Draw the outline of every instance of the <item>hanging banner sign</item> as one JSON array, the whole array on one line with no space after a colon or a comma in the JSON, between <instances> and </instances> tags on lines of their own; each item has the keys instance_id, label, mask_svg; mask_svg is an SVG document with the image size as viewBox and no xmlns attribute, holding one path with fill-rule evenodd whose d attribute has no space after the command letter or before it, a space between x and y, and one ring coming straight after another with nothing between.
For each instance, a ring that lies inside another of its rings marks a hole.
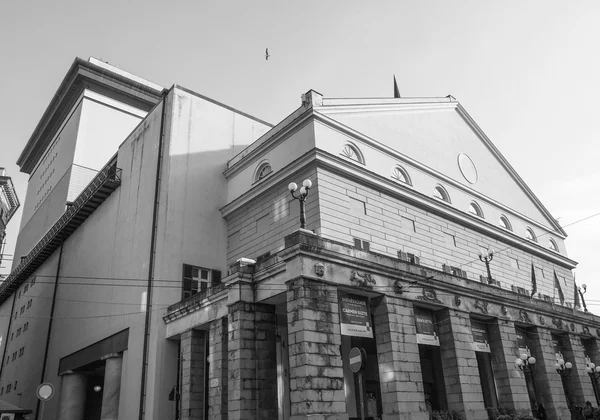
<instances>
[{"instance_id":1,"label":"hanging banner sign","mask_svg":"<svg viewBox=\"0 0 600 420\"><path fill-rule=\"evenodd\" d=\"M360 337L364 337L373 338L368 298L366 297L344 293L339 293L340 322L342 335Z\"/></svg>"},{"instance_id":2,"label":"hanging banner sign","mask_svg":"<svg viewBox=\"0 0 600 420\"><path fill-rule=\"evenodd\" d=\"M426 345L439 346L439 340L436 331L433 312L425 309L415 308L414 312L415 316L416 332L417 343Z\"/></svg>"},{"instance_id":3,"label":"hanging banner sign","mask_svg":"<svg viewBox=\"0 0 600 420\"><path fill-rule=\"evenodd\" d=\"M491 353L489 344L488 339L487 329L485 324L479 321L471 320L471 327L473 338L473 350L477 352L484 352Z\"/></svg>"},{"instance_id":4,"label":"hanging banner sign","mask_svg":"<svg viewBox=\"0 0 600 420\"><path fill-rule=\"evenodd\" d=\"M523 353L530 354L530 352L527 346L526 337L524 332L519 330L520 329L516 329L516 333L518 350L519 355L522 355Z\"/></svg>"}]
</instances>

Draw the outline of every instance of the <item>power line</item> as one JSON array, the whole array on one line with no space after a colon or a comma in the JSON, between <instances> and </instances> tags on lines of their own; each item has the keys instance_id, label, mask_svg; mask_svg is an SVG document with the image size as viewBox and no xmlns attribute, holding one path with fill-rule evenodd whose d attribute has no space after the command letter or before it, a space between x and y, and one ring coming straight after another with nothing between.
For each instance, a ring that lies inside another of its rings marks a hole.
<instances>
[{"instance_id":1,"label":"power line","mask_svg":"<svg viewBox=\"0 0 600 420\"><path fill-rule=\"evenodd\" d=\"M564 226L561 227L564 228L571 226L598 216L600 215L600 212L593 214L584 218L571 223ZM494 251L494 254L500 253L505 251L507 250L514 249L514 247L510 245L506 246L506 247L502 248L498 251ZM479 259L475 260L467 261L467 262L460 265L459 264L459 268L469 265L475 262L479 261ZM557 229L555 229L550 232L547 232L542 234L538 236L538 238L543 237L557 231Z\"/></svg>"}]
</instances>

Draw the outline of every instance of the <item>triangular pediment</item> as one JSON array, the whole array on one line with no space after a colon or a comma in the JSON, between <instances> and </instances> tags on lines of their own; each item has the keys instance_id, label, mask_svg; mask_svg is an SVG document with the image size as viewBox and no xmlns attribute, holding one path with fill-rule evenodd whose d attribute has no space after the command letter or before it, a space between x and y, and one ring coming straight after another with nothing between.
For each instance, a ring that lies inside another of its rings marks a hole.
<instances>
[{"instance_id":1,"label":"triangular pediment","mask_svg":"<svg viewBox=\"0 0 600 420\"><path fill-rule=\"evenodd\" d=\"M349 99L342 102L324 100L324 105L315 109L315 111L384 146L394 150L432 173L451 180L455 183L511 210L562 236L564 232L547 210L478 126L453 97L430 100L389 99L374 103L361 100L354 104Z\"/></svg>"}]
</instances>

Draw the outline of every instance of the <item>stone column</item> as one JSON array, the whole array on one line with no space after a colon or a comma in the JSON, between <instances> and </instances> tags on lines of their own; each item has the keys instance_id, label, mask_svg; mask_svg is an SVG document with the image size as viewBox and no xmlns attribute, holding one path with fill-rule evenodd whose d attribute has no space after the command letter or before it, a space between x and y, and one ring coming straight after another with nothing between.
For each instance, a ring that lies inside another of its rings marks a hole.
<instances>
[{"instance_id":1,"label":"stone column","mask_svg":"<svg viewBox=\"0 0 600 420\"><path fill-rule=\"evenodd\" d=\"M520 414L531 414L531 407L528 395L527 386L523 372L515 365L515 360L519 357L518 350L516 332L514 322L507 320L498 320L495 324L489 325L488 330L494 376L496 381L499 406L506 409L513 410Z\"/></svg>"},{"instance_id":2,"label":"stone column","mask_svg":"<svg viewBox=\"0 0 600 420\"><path fill-rule=\"evenodd\" d=\"M375 336L377 347L380 383L382 396L383 420L429 420L429 415L426 409L423 391L423 384L418 345L416 341L416 331L412 303L392 296L385 296L381 303L374 309Z\"/></svg>"},{"instance_id":3,"label":"stone column","mask_svg":"<svg viewBox=\"0 0 600 420\"><path fill-rule=\"evenodd\" d=\"M59 413L58 418L62 420L83 420L86 400L86 395L87 377L83 374L71 371L62 375L59 405Z\"/></svg>"},{"instance_id":4,"label":"stone column","mask_svg":"<svg viewBox=\"0 0 600 420\"><path fill-rule=\"evenodd\" d=\"M256 303L237 302L229 306L228 351L229 355L228 372L228 420L252 419L257 420L269 420L277 418L277 378L276 355L276 318L274 306Z\"/></svg>"},{"instance_id":5,"label":"stone column","mask_svg":"<svg viewBox=\"0 0 600 420\"><path fill-rule=\"evenodd\" d=\"M194 420L203 418L204 412L204 381L205 359L205 332L192 329L184 332L181 336L181 420Z\"/></svg>"},{"instance_id":6,"label":"stone column","mask_svg":"<svg viewBox=\"0 0 600 420\"><path fill-rule=\"evenodd\" d=\"M483 401L483 395L476 356L472 346L473 340L469 315L452 309L446 309L435 314L440 314L438 320L438 330L445 385L449 410L453 410L459 413L467 420L487 420L488 416Z\"/></svg>"},{"instance_id":7,"label":"stone column","mask_svg":"<svg viewBox=\"0 0 600 420\"><path fill-rule=\"evenodd\" d=\"M564 337L564 343L567 350L565 357L565 361L570 361L573 365L572 370L569 376L572 395L574 403L582 407L584 406L586 401L590 401L595 406L595 397L590 378L586 371L585 351L580 336L569 335Z\"/></svg>"},{"instance_id":8,"label":"stone column","mask_svg":"<svg viewBox=\"0 0 600 420\"><path fill-rule=\"evenodd\" d=\"M115 355L106 359L104 382L102 398L101 420L118 420L121 381L122 365L123 360L121 355Z\"/></svg>"},{"instance_id":9,"label":"stone column","mask_svg":"<svg viewBox=\"0 0 600 420\"><path fill-rule=\"evenodd\" d=\"M291 420L323 419L348 420L344 390L343 362L341 356L341 336L337 287L325 283L301 278L288 282L287 296L289 357L290 361L290 378Z\"/></svg>"},{"instance_id":10,"label":"stone column","mask_svg":"<svg viewBox=\"0 0 600 420\"><path fill-rule=\"evenodd\" d=\"M537 327L528 331L528 334L531 339L532 346L531 350L532 354L536 359L536 364L533 371L537 390L540 398L539 403L543 403L548 414L549 420L556 420L571 419L571 414L568 408L561 377L556 371L555 366L556 361L551 333L550 331L544 328Z\"/></svg>"},{"instance_id":11,"label":"stone column","mask_svg":"<svg viewBox=\"0 0 600 420\"><path fill-rule=\"evenodd\" d=\"M209 335L209 370L208 374L209 378L209 413L208 418L211 420L227 420L228 391L228 319L226 317L214 321L210 324Z\"/></svg>"}]
</instances>

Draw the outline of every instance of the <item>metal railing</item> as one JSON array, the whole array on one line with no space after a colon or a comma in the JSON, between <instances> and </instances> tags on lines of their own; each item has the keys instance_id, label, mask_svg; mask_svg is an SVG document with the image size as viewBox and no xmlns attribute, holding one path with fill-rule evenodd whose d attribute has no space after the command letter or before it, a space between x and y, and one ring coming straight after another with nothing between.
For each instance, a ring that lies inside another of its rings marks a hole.
<instances>
[{"instance_id":1,"label":"metal railing","mask_svg":"<svg viewBox=\"0 0 600 420\"><path fill-rule=\"evenodd\" d=\"M99 191L102 187L107 186L112 187L111 192L119 186L121 182L121 170L116 165L116 155L94 178L75 200L72 204L58 220L40 240L20 263L6 278L0 286L0 303L7 298L6 293L11 286L17 285L23 274L28 275L43 262L38 260L41 255L45 252L53 251L73 232L64 232L64 230L76 217L81 216L82 210ZM32 262L37 262L36 267L31 267ZM85 219L91 212L85 215Z\"/></svg>"},{"instance_id":2,"label":"metal railing","mask_svg":"<svg viewBox=\"0 0 600 420\"><path fill-rule=\"evenodd\" d=\"M226 289L228 287L223 283L219 284L211 287L201 291L191 296L172 305L167 308L167 314L164 318L169 319L171 314L178 312L184 312L188 313L193 311L200 307L203 300L213 295Z\"/></svg>"}]
</instances>

